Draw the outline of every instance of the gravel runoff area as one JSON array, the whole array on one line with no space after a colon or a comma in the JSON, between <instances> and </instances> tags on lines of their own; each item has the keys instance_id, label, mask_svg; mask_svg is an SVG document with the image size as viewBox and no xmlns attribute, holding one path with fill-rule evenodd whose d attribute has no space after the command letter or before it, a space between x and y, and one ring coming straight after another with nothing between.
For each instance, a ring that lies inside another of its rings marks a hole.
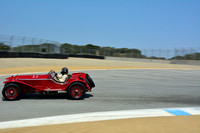
<instances>
[{"instance_id":1,"label":"gravel runoff area","mask_svg":"<svg viewBox=\"0 0 200 133\"><path fill-rule=\"evenodd\" d=\"M101 132L116 133L121 132L125 133L136 132L161 132L165 133L172 132L179 132L186 133L193 132L195 133L200 132L200 116L176 116L174 117L165 117L145 118L141 118L118 120L100 121L94 122L78 123L55 125L49 126L33 127L6 129L0 130L0 133L8 133L12 132L16 133L23 132L29 133L38 132L46 132L50 133L56 132L67 133L86 132L94 132L96 133ZM47 59L19 58L2 58L0 61L1 62L0 66L1 70L0 71L0 75L11 74L25 73L38 72L44 72L48 71L52 69L58 71L64 66L68 67L70 71L71 70L76 70L99 69L200 69L200 66L180 65L165 64L153 63L133 62L129 61L113 61L107 60L85 59L74 58L64 59Z\"/></svg>"},{"instance_id":2,"label":"gravel runoff area","mask_svg":"<svg viewBox=\"0 0 200 133\"><path fill-rule=\"evenodd\" d=\"M56 71L58 71L64 66L68 67L70 71L71 70L80 70L99 69L200 69L200 66L184 65L169 64L153 63L138 62L130 61L122 61L110 60L90 59L77 58L61 59L49 59L29 58L0 58L0 75L13 74L25 73L40 72L47 72L52 69Z\"/></svg>"},{"instance_id":3,"label":"gravel runoff area","mask_svg":"<svg viewBox=\"0 0 200 133\"><path fill-rule=\"evenodd\" d=\"M45 133L78 133L76 132L83 133L199 133L200 131L200 116L175 116L173 117L158 117L140 118L128 119L112 120L102 121L90 122L74 123L68 124L52 125L36 127L14 128L10 129L6 129L0 130L0 133L40 133L38 132Z\"/></svg>"}]
</instances>

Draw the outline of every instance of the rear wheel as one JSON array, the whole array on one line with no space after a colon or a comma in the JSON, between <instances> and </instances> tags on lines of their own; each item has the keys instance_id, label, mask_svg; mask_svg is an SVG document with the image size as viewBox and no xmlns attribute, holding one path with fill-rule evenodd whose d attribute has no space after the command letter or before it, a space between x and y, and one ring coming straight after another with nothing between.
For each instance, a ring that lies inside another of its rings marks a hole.
<instances>
[{"instance_id":1,"label":"rear wheel","mask_svg":"<svg viewBox=\"0 0 200 133\"><path fill-rule=\"evenodd\" d=\"M67 91L67 95L72 99L76 100L83 99L86 91L86 88L85 87L82 83L76 82L74 83L73 83L68 87Z\"/></svg>"},{"instance_id":2,"label":"rear wheel","mask_svg":"<svg viewBox=\"0 0 200 133\"><path fill-rule=\"evenodd\" d=\"M9 85L5 85L2 91L2 94L5 99L10 101L15 100L21 99L20 98L21 94L21 90L19 86L15 84L7 84Z\"/></svg>"}]
</instances>

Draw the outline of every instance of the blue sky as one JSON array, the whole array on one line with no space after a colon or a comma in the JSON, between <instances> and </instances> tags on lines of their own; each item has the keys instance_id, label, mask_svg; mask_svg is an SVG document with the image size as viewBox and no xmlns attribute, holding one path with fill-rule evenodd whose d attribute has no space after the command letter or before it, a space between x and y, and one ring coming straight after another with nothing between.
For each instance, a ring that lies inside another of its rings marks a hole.
<instances>
[{"instance_id":1,"label":"blue sky","mask_svg":"<svg viewBox=\"0 0 200 133\"><path fill-rule=\"evenodd\" d=\"M169 49L177 47L200 47L200 0L0 0L0 34L5 35L9 35L33 37L57 41L61 43L68 43L80 45L91 44L102 46L107 46L120 48L122 47L143 49L141 48Z\"/></svg>"}]
</instances>

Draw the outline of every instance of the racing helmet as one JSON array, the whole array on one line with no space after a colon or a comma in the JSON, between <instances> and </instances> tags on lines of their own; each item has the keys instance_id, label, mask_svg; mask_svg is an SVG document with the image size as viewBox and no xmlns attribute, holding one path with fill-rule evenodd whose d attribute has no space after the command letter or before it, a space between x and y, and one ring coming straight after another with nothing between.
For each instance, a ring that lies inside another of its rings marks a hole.
<instances>
[{"instance_id":1,"label":"racing helmet","mask_svg":"<svg viewBox=\"0 0 200 133\"><path fill-rule=\"evenodd\" d=\"M68 68L64 67L63 67L61 71L61 73L62 75L67 74L68 74Z\"/></svg>"}]
</instances>

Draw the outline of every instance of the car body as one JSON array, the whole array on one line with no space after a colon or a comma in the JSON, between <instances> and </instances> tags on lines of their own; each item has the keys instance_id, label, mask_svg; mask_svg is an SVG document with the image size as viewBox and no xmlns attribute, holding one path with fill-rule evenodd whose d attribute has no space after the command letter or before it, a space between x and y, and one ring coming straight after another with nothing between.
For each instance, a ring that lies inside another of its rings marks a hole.
<instances>
[{"instance_id":1,"label":"car body","mask_svg":"<svg viewBox=\"0 0 200 133\"><path fill-rule=\"evenodd\" d=\"M4 99L9 100L15 100L20 99L21 94L28 93L51 93L66 92L69 97L73 99L83 99L85 94L87 91L91 91L94 86L95 88L95 85L92 79L89 75L90 74L82 73L74 73L70 75L68 75L68 79L64 82L60 82L57 80L55 80L56 74L56 72L51 70L48 74L38 75L37 74L33 75L18 75L7 78L5 82L2 82L5 84L3 89L2 92Z\"/></svg>"}]
</instances>

